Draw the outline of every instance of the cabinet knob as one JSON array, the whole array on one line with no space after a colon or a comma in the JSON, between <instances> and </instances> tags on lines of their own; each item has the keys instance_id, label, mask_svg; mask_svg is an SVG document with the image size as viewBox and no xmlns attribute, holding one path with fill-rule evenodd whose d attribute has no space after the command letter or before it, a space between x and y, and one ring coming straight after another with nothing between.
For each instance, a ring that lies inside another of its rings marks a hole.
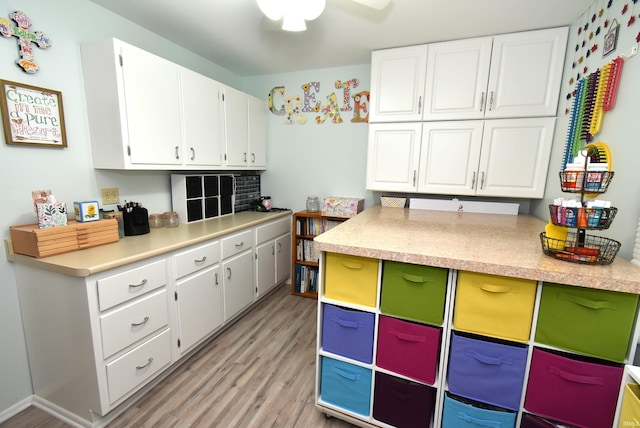
<instances>
[{"instance_id":1,"label":"cabinet knob","mask_svg":"<svg viewBox=\"0 0 640 428\"><path fill-rule=\"evenodd\" d=\"M484 184L485 172L483 172L485 171L481 172L480 185L480 189L483 189L484 188Z\"/></svg>"},{"instance_id":2,"label":"cabinet knob","mask_svg":"<svg viewBox=\"0 0 640 428\"><path fill-rule=\"evenodd\" d=\"M476 173L474 170L472 177L471 189L474 189L475 187L476 177Z\"/></svg>"},{"instance_id":3,"label":"cabinet knob","mask_svg":"<svg viewBox=\"0 0 640 428\"><path fill-rule=\"evenodd\" d=\"M494 93L492 90L490 94L489 105L489 110L490 112L493 108L494 98Z\"/></svg>"},{"instance_id":4,"label":"cabinet knob","mask_svg":"<svg viewBox=\"0 0 640 428\"><path fill-rule=\"evenodd\" d=\"M175 158L178 159L179 159L179 146L175 146Z\"/></svg>"},{"instance_id":5,"label":"cabinet knob","mask_svg":"<svg viewBox=\"0 0 640 428\"><path fill-rule=\"evenodd\" d=\"M230 279L231 279L232 273L231 269L229 268L227 268L228 274L227 278Z\"/></svg>"},{"instance_id":6,"label":"cabinet knob","mask_svg":"<svg viewBox=\"0 0 640 428\"><path fill-rule=\"evenodd\" d=\"M192 146L190 149L191 151L191 160L193 161L195 158L195 150Z\"/></svg>"},{"instance_id":7,"label":"cabinet knob","mask_svg":"<svg viewBox=\"0 0 640 428\"><path fill-rule=\"evenodd\" d=\"M481 94L480 107L480 111L481 113L484 109L485 101L485 94L484 90Z\"/></svg>"}]
</instances>

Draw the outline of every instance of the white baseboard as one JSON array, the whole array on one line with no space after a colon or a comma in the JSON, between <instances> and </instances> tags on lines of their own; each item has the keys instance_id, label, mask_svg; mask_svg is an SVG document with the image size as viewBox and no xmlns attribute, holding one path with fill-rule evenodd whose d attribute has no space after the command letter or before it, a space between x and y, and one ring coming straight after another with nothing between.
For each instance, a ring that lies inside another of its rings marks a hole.
<instances>
[{"instance_id":1,"label":"white baseboard","mask_svg":"<svg viewBox=\"0 0 640 428\"><path fill-rule=\"evenodd\" d=\"M30 396L0 412L0 423L1 423L7 420L21 412L31 406L33 401L33 396Z\"/></svg>"}]
</instances>

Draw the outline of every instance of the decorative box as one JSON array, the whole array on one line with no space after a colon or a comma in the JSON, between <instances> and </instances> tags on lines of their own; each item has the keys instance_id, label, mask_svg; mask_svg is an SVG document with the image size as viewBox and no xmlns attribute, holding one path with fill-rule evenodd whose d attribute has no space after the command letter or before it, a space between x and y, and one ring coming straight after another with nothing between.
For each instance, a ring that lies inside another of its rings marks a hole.
<instances>
[{"instance_id":1,"label":"decorative box","mask_svg":"<svg viewBox=\"0 0 640 428\"><path fill-rule=\"evenodd\" d=\"M406 198L404 197L381 196L381 206L383 207L404 208L406 204Z\"/></svg>"},{"instance_id":2,"label":"decorative box","mask_svg":"<svg viewBox=\"0 0 640 428\"><path fill-rule=\"evenodd\" d=\"M364 209L364 199L360 199L343 197L326 197L322 199L322 216L349 218L353 217Z\"/></svg>"},{"instance_id":3,"label":"decorative box","mask_svg":"<svg viewBox=\"0 0 640 428\"><path fill-rule=\"evenodd\" d=\"M99 206L98 201L86 201L82 202L74 202L75 217L77 221L82 222L96 221L100 219L99 210Z\"/></svg>"},{"instance_id":4,"label":"decorative box","mask_svg":"<svg viewBox=\"0 0 640 428\"><path fill-rule=\"evenodd\" d=\"M38 222L40 228L47 228L67 225L67 215L66 204L62 202L57 202L53 203L36 203L37 210Z\"/></svg>"}]
</instances>

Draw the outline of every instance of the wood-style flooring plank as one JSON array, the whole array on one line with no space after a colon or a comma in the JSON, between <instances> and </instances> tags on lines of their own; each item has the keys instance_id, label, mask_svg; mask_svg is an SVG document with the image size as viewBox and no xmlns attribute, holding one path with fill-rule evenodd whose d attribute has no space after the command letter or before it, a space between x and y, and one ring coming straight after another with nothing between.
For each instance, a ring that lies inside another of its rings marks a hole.
<instances>
[{"instance_id":1,"label":"wood-style flooring plank","mask_svg":"<svg viewBox=\"0 0 640 428\"><path fill-rule=\"evenodd\" d=\"M345 428L353 426L344 421L326 417L314 407L316 330L317 301L290 295L288 286L283 284L266 297L232 326L203 347L138 401L109 424L108 428L150 427L159 428L208 427L233 428L255 427L266 428ZM69 428L66 424L33 407L0 424L0 428L32 428L36 427Z\"/></svg>"}]
</instances>

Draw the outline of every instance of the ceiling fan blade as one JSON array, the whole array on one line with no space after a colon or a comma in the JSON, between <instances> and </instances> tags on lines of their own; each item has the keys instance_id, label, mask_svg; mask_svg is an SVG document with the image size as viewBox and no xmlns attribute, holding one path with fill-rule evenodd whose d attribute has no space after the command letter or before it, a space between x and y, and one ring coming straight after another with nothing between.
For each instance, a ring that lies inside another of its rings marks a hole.
<instances>
[{"instance_id":1,"label":"ceiling fan blade","mask_svg":"<svg viewBox=\"0 0 640 428\"><path fill-rule=\"evenodd\" d=\"M391 1L392 0L353 0L353 1L374 9L381 10L385 8Z\"/></svg>"}]
</instances>

